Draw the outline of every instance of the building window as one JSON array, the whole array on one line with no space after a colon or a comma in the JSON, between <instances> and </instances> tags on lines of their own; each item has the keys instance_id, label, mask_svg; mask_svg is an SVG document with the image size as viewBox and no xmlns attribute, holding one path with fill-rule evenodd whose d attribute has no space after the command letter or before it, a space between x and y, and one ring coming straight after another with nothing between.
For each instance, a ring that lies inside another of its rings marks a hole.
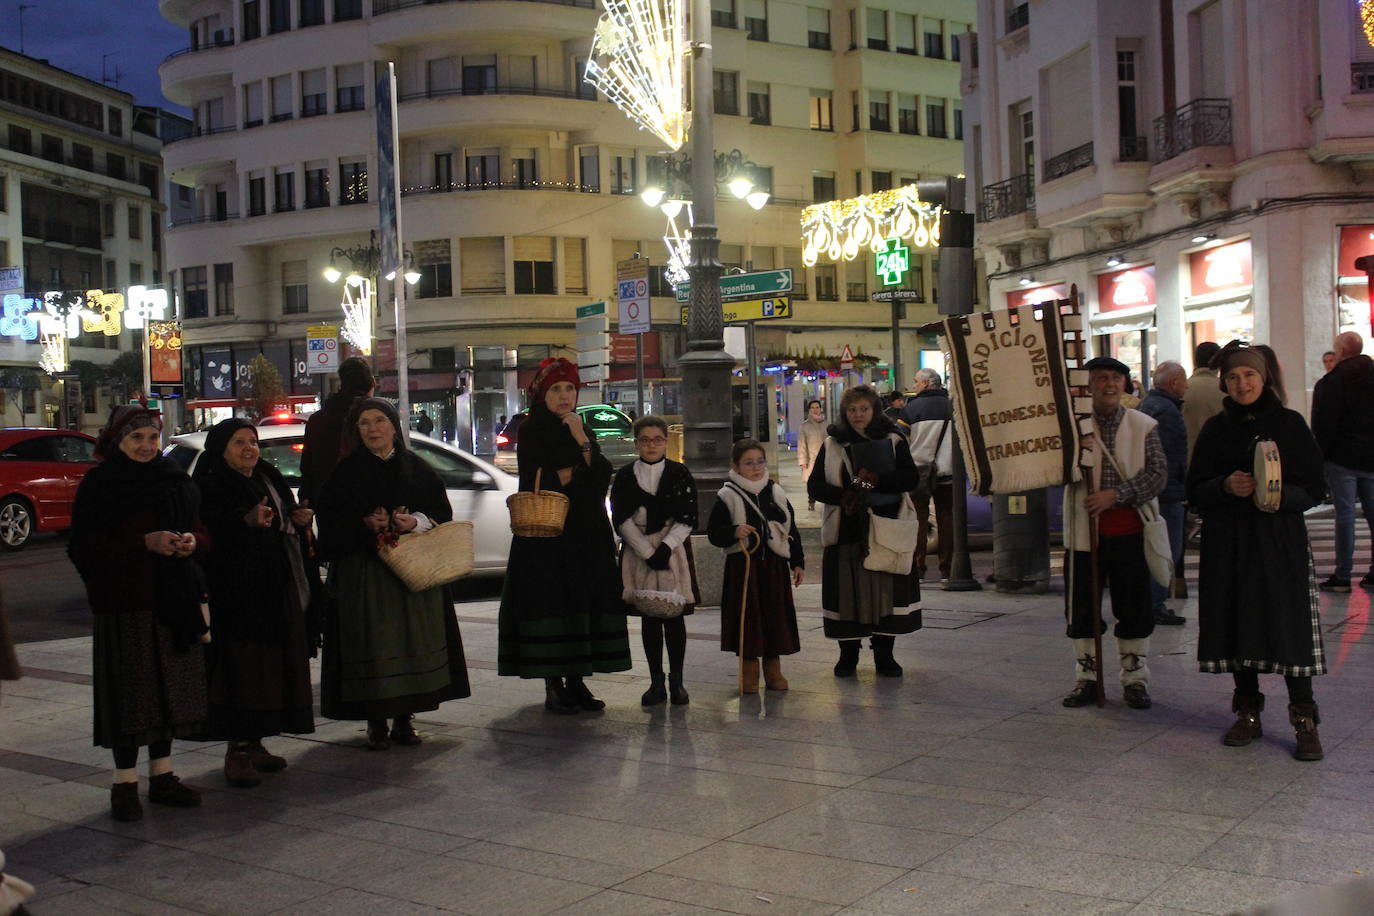
<instances>
[{"instance_id":1,"label":"building window","mask_svg":"<svg viewBox=\"0 0 1374 916\"><path fill-rule=\"evenodd\" d=\"M1011 121L1013 140L1013 167L1016 175L1035 175L1035 148L1033 112L1028 101L1012 107ZM1017 147L1021 148L1019 156L1015 152Z\"/></svg>"},{"instance_id":2,"label":"building window","mask_svg":"<svg viewBox=\"0 0 1374 916\"><path fill-rule=\"evenodd\" d=\"M766 12L766 0L742 0L744 23L747 40L758 41L769 41L768 24Z\"/></svg>"},{"instance_id":3,"label":"building window","mask_svg":"<svg viewBox=\"0 0 1374 916\"><path fill-rule=\"evenodd\" d=\"M835 177L832 171L823 173L813 172L812 176L813 190L813 203L826 203L836 199Z\"/></svg>"},{"instance_id":4,"label":"building window","mask_svg":"<svg viewBox=\"0 0 1374 916\"><path fill-rule=\"evenodd\" d=\"M599 152L598 147L582 147L579 151L579 183L583 192L600 193Z\"/></svg>"},{"instance_id":5,"label":"building window","mask_svg":"<svg viewBox=\"0 0 1374 916\"><path fill-rule=\"evenodd\" d=\"M106 172L107 176L119 180L124 180L126 177L126 159L121 155L110 153L106 153Z\"/></svg>"},{"instance_id":6,"label":"building window","mask_svg":"<svg viewBox=\"0 0 1374 916\"><path fill-rule=\"evenodd\" d=\"M830 50L832 47L830 31L830 10L826 8L807 7L808 35L808 48Z\"/></svg>"},{"instance_id":7,"label":"building window","mask_svg":"<svg viewBox=\"0 0 1374 916\"><path fill-rule=\"evenodd\" d=\"M320 25L324 23L324 0L299 0L299 8L298 27L302 28L310 26Z\"/></svg>"},{"instance_id":8,"label":"building window","mask_svg":"<svg viewBox=\"0 0 1374 916\"><path fill-rule=\"evenodd\" d=\"M875 170L871 172L871 192L875 193L892 189L893 184L891 171L879 171Z\"/></svg>"},{"instance_id":9,"label":"building window","mask_svg":"<svg viewBox=\"0 0 1374 916\"><path fill-rule=\"evenodd\" d=\"M132 240L141 240L142 236L142 220L141 209L135 205L130 205L127 209L127 228L128 238Z\"/></svg>"},{"instance_id":10,"label":"building window","mask_svg":"<svg viewBox=\"0 0 1374 916\"><path fill-rule=\"evenodd\" d=\"M752 124L771 125L771 113L769 84L750 82L748 86L748 113Z\"/></svg>"},{"instance_id":11,"label":"building window","mask_svg":"<svg viewBox=\"0 0 1374 916\"><path fill-rule=\"evenodd\" d=\"M215 316L226 316L234 314L233 263L228 263L214 265L215 303Z\"/></svg>"},{"instance_id":12,"label":"building window","mask_svg":"<svg viewBox=\"0 0 1374 916\"><path fill-rule=\"evenodd\" d=\"M349 64L335 67L336 87L336 112L362 111L365 107L363 64Z\"/></svg>"},{"instance_id":13,"label":"building window","mask_svg":"<svg viewBox=\"0 0 1374 916\"><path fill-rule=\"evenodd\" d=\"M495 59L490 57L482 58L465 57L463 61L462 74L462 94L467 95L482 95L495 93L497 89L497 76Z\"/></svg>"},{"instance_id":14,"label":"building window","mask_svg":"<svg viewBox=\"0 0 1374 916\"><path fill-rule=\"evenodd\" d=\"M441 239L414 242L412 247L415 255L415 266L421 278L415 286L416 298L439 298L452 296L451 244L449 239Z\"/></svg>"},{"instance_id":15,"label":"building window","mask_svg":"<svg viewBox=\"0 0 1374 916\"><path fill-rule=\"evenodd\" d=\"M1124 51L1118 50L1117 56L1118 100L1118 117L1120 146L1123 151L1137 152L1137 156L1131 158L1144 158L1143 151L1137 151L1137 147L1144 145L1142 137L1138 143L1138 124L1136 62L1136 53L1130 50ZM1128 158L1123 154L1122 159Z\"/></svg>"},{"instance_id":16,"label":"building window","mask_svg":"<svg viewBox=\"0 0 1374 916\"><path fill-rule=\"evenodd\" d=\"M890 106L887 93L879 90L869 90L869 130L891 132Z\"/></svg>"},{"instance_id":17,"label":"building window","mask_svg":"<svg viewBox=\"0 0 1374 916\"><path fill-rule=\"evenodd\" d=\"M739 111L738 100L738 74L734 72L722 71L713 71L713 88L714 108L715 114L738 115Z\"/></svg>"},{"instance_id":18,"label":"building window","mask_svg":"<svg viewBox=\"0 0 1374 916\"><path fill-rule=\"evenodd\" d=\"M949 48L951 61L960 62L961 58L959 35L963 33L957 28L955 23L950 23L950 39Z\"/></svg>"},{"instance_id":19,"label":"building window","mask_svg":"<svg viewBox=\"0 0 1374 916\"><path fill-rule=\"evenodd\" d=\"M295 209L294 185L294 172L290 170L278 170L274 172L274 190L275 194L274 207L274 212L287 212Z\"/></svg>"},{"instance_id":20,"label":"building window","mask_svg":"<svg viewBox=\"0 0 1374 916\"><path fill-rule=\"evenodd\" d=\"M243 41L258 39L261 35L261 11L260 0L245 0L242 4L242 24L241 37Z\"/></svg>"},{"instance_id":21,"label":"building window","mask_svg":"<svg viewBox=\"0 0 1374 916\"><path fill-rule=\"evenodd\" d=\"M811 89L809 102L810 108L810 129L814 130L833 131L832 106L832 94L830 90L816 89Z\"/></svg>"},{"instance_id":22,"label":"building window","mask_svg":"<svg viewBox=\"0 0 1374 916\"><path fill-rule=\"evenodd\" d=\"M816 297L817 301L838 301L837 284L837 271L834 264L820 265L815 266Z\"/></svg>"},{"instance_id":23,"label":"building window","mask_svg":"<svg viewBox=\"0 0 1374 916\"><path fill-rule=\"evenodd\" d=\"M265 177L259 172L258 174L250 174L248 181L248 216L260 216L266 213L265 186Z\"/></svg>"},{"instance_id":24,"label":"building window","mask_svg":"<svg viewBox=\"0 0 1374 916\"><path fill-rule=\"evenodd\" d=\"M8 126L8 147L13 152L25 155L32 155L32 136L30 130L13 125Z\"/></svg>"},{"instance_id":25,"label":"building window","mask_svg":"<svg viewBox=\"0 0 1374 916\"><path fill-rule=\"evenodd\" d=\"M889 50L886 16L886 10L867 8L866 13L867 37L867 45L869 49L885 51Z\"/></svg>"},{"instance_id":26,"label":"building window","mask_svg":"<svg viewBox=\"0 0 1374 916\"><path fill-rule=\"evenodd\" d=\"M910 94L898 93L898 131L903 134L912 135L919 135L917 96Z\"/></svg>"},{"instance_id":27,"label":"building window","mask_svg":"<svg viewBox=\"0 0 1374 916\"><path fill-rule=\"evenodd\" d=\"M636 193L636 161L633 153L613 153L611 157L611 193L616 194L631 194Z\"/></svg>"},{"instance_id":28,"label":"building window","mask_svg":"<svg viewBox=\"0 0 1374 916\"><path fill-rule=\"evenodd\" d=\"M585 79L587 61L586 57L574 57L573 62L572 81L574 88L574 96L579 99L596 101L596 88Z\"/></svg>"},{"instance_id":29,"label":"building window","mask_svg":"<svg viewBox=\"0 0 1374 916\"><path fill-rule=\"evenodd\" d=\"M333 15L333 21L337 22L360 19L363 17L362 0L334 0Z\"/></svg>"},{"instance_id":30,"label":"building window","mask_svg":"<svg viewBox=\"0 0 1374 916\"><path fill-rule=\"evenodd\" d=\"M182 301L184 318L193 319L208 317L207 268L204 266L182 268Z\"/></svg>"},{"instance_id":31,"label":"building window","mask_svg":"<svg viewBox=\"0 0 1374 916\"><path fill-rule=\"evenodd\" d=\"M944 99L932 102L928 101L926 105L926 111L927 135L931 137L944 138L948 136L946 121L946 105Z\"/></svg>"},{"instance_id":32,"label":"building window","mask_svg":"<svg viewBox=\"0 0 1374 916\"><path fill-rule=\"evenodd\" d=\"M138 183L149 191L150 197L155 201L162 201L159 173L157 166L139 162L138 173L139 171Z\"/></svg>"},{"instance_id":33,"label":"building window","mask_svg":"<svg viewBox=\"0 0 1374 916\"><path fill-rule=\"evenodd\" d=\"M261 126L263 122L263 86L260 80L243 85L243 127L246 129Z\"/></svg>"},{"instance_id":34,"label":"building window","mask_svg":"<svg viewBox=\"0 0 1374 916\"><path fill-rule=\"evenodd\" d=\"M143 265L139 262L129 262L129 279L131 285L141 285L143 282Z\"/></svg>"},{"instance_id":35,"label":"building window","mask_svg":"<svg viewBox=\"0 0 1374 916\"><path fill-rule=\"evenodd\" d=\"M940 59L945 59L943 24L941 20L932 20L926 19L924 25L924 57Z\"/></svg>"},{"instance_id":36,"label":"building window","mask_svg":"<svg viewBox=\"0 0 1374 916\"><path fill-rule=\"evenodd\" d=\"M469 152L466 157L466 184L469 189L499 186L500 182L499 151L492 150Z\"/></svg>"},{"instance_id":37,"label":"building window","mask_svg":"<svg viewBox=\"0 0 1374 916\"><path fill-rule=\"evenodd\" d=\"M730 28L736 28L735 0L711 0L711 23L713 27Z\"/></svg>"},{"instance_id":38,"label":"building window","mask_svg":"<svg viewBox=\"0 0 1374 916\"><path fill-rule=\"evenodd\" d=\"M292 84L292 78L288 75L271 78L270 83L271 104L272 106L271 119L274 123L293 119Z\"/></svg>"},{"instance_id":39,"label":"building window","mask_svg":"<svg viewBox=\"0 0 1374 916\"><path fill-rule=\"evenodd\" d=\"M64 146L61 138L43 134L41 138L41 158L62 165L64 161Z\"/></svg>"},{"instance_id":40,"label":"building window","mask_svg":"<svg viewBox=\"0 0 1374 916\"><path fill-rule=\"evenodd\" d=\"M308 209L330 206L330 192L328 182L329 171L327 163L320 161L306 163L304 177L304 197L303 206Z\"/></svg>"},{"instance_id":41,"label":"building window","mask_svg":"<svg viewBox=\"0 0 1374 916\"><path fill-rule=\"evenodd\" d=\"M959 140L963 140L963 113L961 107L955 107L952 112L953 132L953 139Z\"/></svg>"},{"instance_id":42,"label":"building window","mask_svg":"<svg viewBox=\"0 0 1374 916\"><path fill-rule=\"evenodd\" d=\"M111 203L105 203L102 207L102 238L113 238L115 235L115 206Z\"/></svg>"},{"instance_id":43,"label":"building window","mask_svg":"<svg viewBox=\"0 0 1374 916\"><path fill-rule=\"evenodd\" d=\"M554 275L554 265L552 261L515 260L513 264L514 272L514 293L519 294L555 294Z\"/></svg>"},{"instance_id":44,"label":"building window","mask_svg":"<svg viewBox=\"0 0 1374 916\"><path fill-rule=\"evenodd\" d=\"M339 166L340 180L340 205L367 203L368 199L368 180L366 159L341 161Z\"/></svg>"},{"instance_id":45,"label":"building window","mask_svg":"<svg viewBox=\"0 0 1374 916\"><path fill-rule=\"evenodd\" d=\"M512 149L512 164L515 181L518 187L524 188L534 187L538 182L537 162L535 150L528 148Z\"/></svg>"},{"instance_id":46,"label":"building window","mask_svg":"<svg viewBox=\"0 0 1374 916\"><path fill-rule=\"evenodd\" d=\"M112 106L107 106L107 118L108 132L115 137L123 137L122 122L122 110Z\"/></svg>"},{"instance_id":47,"label":"building window","mask_svg":"<svg viewBox=\"0 0 1374 916\"><path fill-rule=\"evenodd\" d=\"M867 274L867 259L861 258L848 262L846 274L846 300L852 302L868 302L868 294L866 282Z\"/></svg>"},{"instance_id":48,"label":"building window","mask_svg":"<svg viewBox=\"0 0 1374 916\"><path fill-rule=\"evenodd\" d=\"M325 73L323 68L301 72L301 118L327 114L327 98Z\"/></svg>"},{"instance_id":49,"label":"building window","mask_svg":"<svg viewBox=\"0 0 1374 916\"><path fill-rule=\"evenodd\" d=\"M290 0L268 0L268 31L273 34L289 30L291 26L291 19Z\"/></svg>"},{"instance_id":50,"label":"building window","mask_svg":"<svg viewBox=\"0 0 1374 916\"><path fill-rule=\"evenodd\" d=\"M908 13L894 12L894 27L893 44L896 52L911 55L916 55L916 16Z\"/></svg>"},{"instance_id":51,"label":"building window","mask_svg":"<svg viewBox=\"0 0 1374 916\"><path fill-rule=\"evenodd\" d=\"M434 155L433 162L433 169L434 179L432 189L446 191L453 189L453 153L439 153Z\"/></svg>"},{"instance_id":52,"label":"building window","mask_svg":"<svg viewBox=\"0 0 1374 916\"><path fill-rule=\"evenodd\" d=\"M303 314L309 311L307 272L307 264L305 260L282 261L282 314Z\"/></svg>"},{"instance_id":53,"label":"building window","mask_svg":"<svg viewBox=\"0 0 1374 916\"><path fill-rule=\"evenodd\" d=\"M461 291L463 295L504 294L506 290L505 251L505 240L501 237L471 237L461 239Z\"/></svg>"}]
</instances>

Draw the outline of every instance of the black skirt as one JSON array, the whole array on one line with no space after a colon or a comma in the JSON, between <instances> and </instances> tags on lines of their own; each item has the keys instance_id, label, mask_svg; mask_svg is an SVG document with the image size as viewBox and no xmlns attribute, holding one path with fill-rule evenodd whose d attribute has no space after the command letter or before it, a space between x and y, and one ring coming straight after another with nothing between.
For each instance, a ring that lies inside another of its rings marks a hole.
<instances>
[{"instance_id":1,"label":"black skirt","mask_svg":"<svg viewBox=\"0 0 1374 916\"><path fill-rule=\"evenodd\" d=\"M748 580L745 576L745 554L739 551L726 557L721 602L721 650L738 654L741 604L744 600L744 654L746 658L766 657L796 654L800 649L800 644L789 562L765 547L750 557Z\"/></svg>"}]
</instances>

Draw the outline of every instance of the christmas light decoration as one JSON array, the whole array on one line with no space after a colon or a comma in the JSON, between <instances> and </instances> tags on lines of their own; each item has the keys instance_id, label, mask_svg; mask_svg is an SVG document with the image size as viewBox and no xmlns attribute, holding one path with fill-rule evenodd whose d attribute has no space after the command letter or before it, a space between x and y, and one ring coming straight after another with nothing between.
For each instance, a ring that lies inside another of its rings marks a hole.
<instances>
[{"instance_id":1,"label":"christmas light decoration","mask_svg":"<svg viewBox=\"0 0 1374 916\"><path fill-rule=\"evenodd\" d=\"M357 274L349 275L343 286L343 295L341 306L345 317L341 332L341 336L366 356L371 354L372 338L372 292L370 279Z\"/></svg>"},{"instance_id":2,"label":"christmas light decoration","mask_svg":"<svg viewBox=\"0 0 1374 916\"><path fill-rule=\"evenodd\" d=\"M1374 47L1374 0L1359 0L1359 9L1362 27L1368 44Z\"/></svg>"},{"instance_id":3,"label":"christmas light decoration","mask_svg":"<svg viewBox=\"0 0 1374 916\"><path fill-rule=\"evenodd\" d=\"M85 308L81 310L82 328L86 333L99 333L109 337L117 336L123 328L121 316L125 309L125 297L118 293L107 293L101 290L89 290L86 294Z\"/></svg>"},{"instance_id":4,"label":"christmas light decoration","mask_svg":"<svg viewBox=\"0 0 1374 916\"><path fill-rule=\"evenodd\" d=\"M864 248L875 253L882 250L889 239L904 239L917 248L938 248L941 207L921 200L916 186L910 185L853 198L809 206L802 211L801 226L804 243L803 264L813 266L822 255L833 261L854 260Z\"/></svg>"},{"instance_id":5,"label":"christmas light decoration","mask_svg":"<svg viewBox=\"0 0 1374 916\"><path fill-rule=\"evenodd\" d=\"M663 209L668 221L663 240L668 252L668 257L665 267L665 276L676 290L677 285L688 281L688 266L690 262L690 230L693 224L692 206L691 202L674 200L664 204ZM680 226L678 221L680 216L686 216ZM676 207L668 208L667 203L676 203Z\"/></svg>"},{"instance_id":6,"label":"christmas light decoration","mask_svg":"<svg viewBox=\"0 0 1374 916\"><path fill-rule=\"evenodd\" d=\"M673 150L680 149L686 139L689 120L685 102L687 43L685 3L681 0L605 0L605 10L597 24L584 77L642 128L656 135Z\"/></svg>"},{"instance_id":7,"label":"christmas light decoration","mask_svg":"<svg viewBox=\"0 0 1374 916\"><path fill-rule=\"evenodd\" d=\"M124 319L126 327L132 330L142 329L146 322L166 319L170 297L165 289L149 288L140 284L129 287L125 303Z\"/></svg>"}]
</instances>

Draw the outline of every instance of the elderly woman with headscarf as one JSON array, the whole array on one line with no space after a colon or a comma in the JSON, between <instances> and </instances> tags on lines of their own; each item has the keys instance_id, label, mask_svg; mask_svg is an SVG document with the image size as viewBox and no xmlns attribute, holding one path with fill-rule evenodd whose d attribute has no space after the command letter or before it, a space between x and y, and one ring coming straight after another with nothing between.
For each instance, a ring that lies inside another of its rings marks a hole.
<instances>
[{"instance_id":1,"label":"elderly woman with headscarf","mask_svg":"<svg viewBox=\"0 0 1374 916\"><path fill-rule=\"evenodd\" d=\"M602 709L606 704L592 695L583 678L594 673L629 670L631 665L621 577L616 565L614 539L605 503L613 469L575 411L579 383L576 366L562 358L544 360L529 385L530 415L521 427L517 455L521 491L540 489L563 493L570 501L563 532L556 538L513 537L499 616L498 674L526 678L543 677L546 688L545 709L562 715Z\"/></svg>"},{"instance_id":2,"label":"elderly woman with headscarf","mask_svg":"<svg viewBox=\"0 0 1374 916\"><path fill-rule=\"evenodd\" d=\"M208 652L210 735L228 740L223 772L230 785L249 788L260 783L260 773L284 770L288 761L265 750L261 738L284 733L304 734L314 731L306 610L310 597L301 540L311 523L313 511L298 506L281 472L261 459L256 428L246 419L236 418L223 421L210 430L193 476L202 498L201 515L215 545L205 561L214 633Z\"/></svg>"},{"instance_id":3,"label":"elderly woman with headscarf","mask_svg":"<svg viewBox=\"0 0 1374 916\"><path fill-rule=\"evenodd\" d=\"M75 497L68 553L84 581L95 618L93 648L94 742L113 751L115 769L111 795L112 814L116 820L135 821L142 817L136 770L139 747L148 746L149 802L176 807L199 806L200 793L182 784L172 770L170 755L173 738L199 735L207 716L206 675L201 639L207 632L204 577L194 558L207 552L211 540L200 524L198 491L183 470L160 452L162 422L156 413L140 405L117 406L94 448L99 463L85 475Z\"/></svg>"},{"instance_id":4,"label":"elderly woman with headscarf","mask_svg":"<svg viewBox=\"0 0 1374 916\"><path fill-rule=\"evenodd\" d=\"M1227 746L1244 746L1262 735L1261 718L1265 700L1259 689L1259 674L1284 675L1298 760L1320 760L1323 755L1317 728L1319 718L1311 678L1326 671L1318 608L1318 594L1304 511L1320 503L1325 494L1323 460L1318 446L1302 415L1283 406L1276 391L1270 358L1259 349L1234 342L1223 349L1216 360L1225 396L1222 412L1209 419L1199 433L1187 477L1187 498L1204 519L1199 567L1199 670L1232 674L1235 686L1231 707L1238 717L1222 739ZM1257 439L1274 441L1282 464L1281 499L1268 511L1255 504L1254 452Z\"/></svg>"},{"instance_id":5,"label":"elderly woman with headscarf","mask_svg":"<svg viewBox=\"0 0 1374 916\"><path fill-rule=\"evenodd\" d=\"M368 748L376 750L422 742L412 723L414 713L434 710L444 701L470 696L463 650L449 591L444 585L412 593L378 555L379 538L429 529L453 518L443 483L425 461L405 446L399 416L390 402L376 397L355 400L344 426L347 457L341 459L321 488L318 507L319 551L331 564L329 585L335 596L334 610L326 621L321 686L321 713L328 718L367 721Z\"/></svg>"},{"instance_id":6,"label":"elderly woman with headscarf","mask_svg":"<svg viewBox=\"0 0 1374 916\"><path fill-rule=\"evenodd\" d=\"M913 577L864 568L869 543L870 511L895 518L905 493L918 487L918 473L904 436L881 410L878 392L866 385L847 390L841 399L839 420L831 426L808 481L808 494L825 505L822 516L822 603L825 636L839 642L840 657L833 669L836 677L854 676L863 637L869 637L878 675L898 678L903 672L893 655L896 636L920 629L919 588Z\"/></svg>"}]
</instances>

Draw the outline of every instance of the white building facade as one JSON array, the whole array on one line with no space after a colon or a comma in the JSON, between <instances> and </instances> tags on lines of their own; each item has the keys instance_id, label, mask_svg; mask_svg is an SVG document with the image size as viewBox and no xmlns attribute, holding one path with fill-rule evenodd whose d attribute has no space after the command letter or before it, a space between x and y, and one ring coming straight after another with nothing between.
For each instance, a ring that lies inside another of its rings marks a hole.
<instances>
[{"instance_id":1,"label":"white building facade","mask_svg":"<svg viewBox=\"0 0 1374 916\"><path fill-rule=\"evenodd\" d=\"M653 333L646 343L652 409L676 414L676 358L686 345L677 303L662 275L666 218L637 195L664 177L663 148L581 79L599 12L593 0L440 2L411 0L160 0L163 16L190 29L194 51L169 58L160 68L165 93L195 111L195 136L168 146L164 158L171 179L194 189L195 214L168 230L168 257L184 319L193 386L206 402L224 400L254 354L266 353L302 400L320 388L301 371L307 326L340 323L340 289L323 278L333 249L366 246L377 221L375 174L375 78L388 60L397 66L403 241L421 275L406 306L414 400L457 439L480 448L493 421L520 408L517 389L543 356L575 353L575 307L605 299L614 313L615 263L639 252L653 264ZM715 134L718 151L737 149L756 166L750 174L772 197L759 211L723 192L717 217L726 267L793 269L795 317L759 326L759 351L765 356L844 347L890 359L885 307L870 302L872 260L803 267L799 219L804 205L960 171L963 165L957 36L971 27L971 0L881 0L881 8L850 8L818 0L714 0ZM385 308L375 358L384 373L395 366ZM618 342L609 367L613 380L634 375ZM919 341L911 333L904 365L911 366ZM934 281L927 257L922 283Z\"/></svg>"},{"instance_id":2,"label":"white building facade","mask_svg":"<svg viewBox=\"0 0 1374 916\"><path fill-rule=\"evenodd\" d=\"M1115 355L1141 372L1168 358L1190 365L1193 347L1200 341L1241 339L1273 345L1284 369L1291 405L1302 410L1335 334L1348 328L1370 336L1369 276L1353 262L1374 252L1374 39L1361 28L1360 4L1341 0L1258 3L1245 0L1174 0L1162 3L1084 3L1073 0L978 0L977 52L965 55L962 87L968 124L967 165L979 202L978 244L993 308L1064 296L1076 285L1091 317L1094 353Z\"/></svg>"}]
</instances>

